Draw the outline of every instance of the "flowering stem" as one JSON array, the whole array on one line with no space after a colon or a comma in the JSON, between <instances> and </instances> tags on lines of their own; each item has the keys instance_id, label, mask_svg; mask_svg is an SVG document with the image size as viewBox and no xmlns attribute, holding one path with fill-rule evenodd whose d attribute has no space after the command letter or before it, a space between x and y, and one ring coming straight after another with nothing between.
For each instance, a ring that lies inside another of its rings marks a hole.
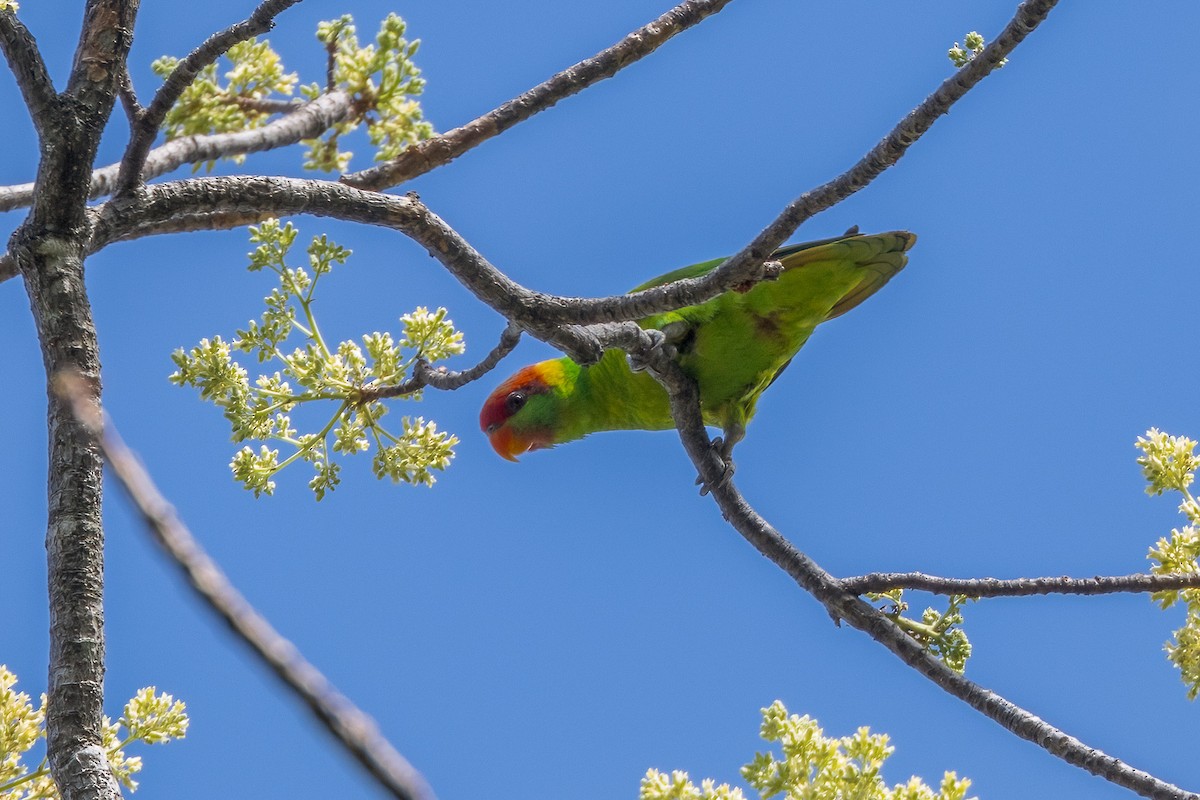
<instances>
[{"instance_id":1,"label":"flowering stem","mask_svg":"<svg viewBox=\"0 0 1200 800\"><path fill-rule=\"evenodd\" d=\"M312 451L319 443L324 442L325 438L350 404L348 400L344 400L322 430L317 433L307 444L300 446L298 442L289 438L275 437L280 441L298 446L297 452L278 464L269 474L273 476L289 465L304 457L308 453Z\"/></svg>"},{"instance_id":2,"label":"flowering stem","mask_svg":"<svg viewBox=\"0 0 1200 800\"><path fill-rule=\"evenodd\" d=\"M0 793L6 793L15 788L36 779L47 775L49 771L44 757L42 763L37 769L21 777L4 784L0 784Z\"/></svg>"},{"instance_id":3,"label":"flowering stem","mask_svg":"<svg viewBox=\"0 0 1200 800\"><path fill-rule=\"evenodd\" d=\"M297 296L306 317L310 330L304 333L314 340L320 349L324 358L330 358L330 352L320 332L314 315L311 309L311 301Z\"/></svg>"},{"instance_id":4,"label":"flowering stem","mask_svg":"<svg viewBox=\"0 0 1200 800\"><path fill-rule=\"evenodd\" d=\"M399 443L400 439L390 433L380 425L376 419L371 415L369 405L364 405L362 411L368 422L368 426L374 436L377 447L383 450L384 446L380 438L381 434L394 443Z\"/></svg>"},{"instance_id":5,"label":"flowering stem","mask_svg":"<svg viewBox=\"0 0 1200 800\"><path fill-rule=\"evenodd\" d=\"M918 622L912 619L897 615L894 617L890 617L895 624L908 632L925 637L935 637L944 632L937 626L933 626Z\"/></svg>"}]
</instances>

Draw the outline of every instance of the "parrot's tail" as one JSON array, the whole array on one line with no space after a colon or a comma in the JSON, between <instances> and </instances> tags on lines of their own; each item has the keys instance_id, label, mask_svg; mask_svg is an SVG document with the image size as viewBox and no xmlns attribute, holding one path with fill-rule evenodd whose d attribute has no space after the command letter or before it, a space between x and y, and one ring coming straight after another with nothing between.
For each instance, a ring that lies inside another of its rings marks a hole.
<instances>
[{"instance_id":1,"label":"parrot's tail","mask_svg":"<svg viewBox=\"0 0 1200 800\"><path fill-rule=\"evenodd\" d=\"M916 243L917 235L906 231L894 231L876 234L859 234L782 247L772 257L782 262L785 270L795 269L809 263L835 261L849 262L865 271L865 279L837 302L830 311L826 319L833 319L853 309L881 288L907 264L907 251Z\"/></svg>"}]
</instances>

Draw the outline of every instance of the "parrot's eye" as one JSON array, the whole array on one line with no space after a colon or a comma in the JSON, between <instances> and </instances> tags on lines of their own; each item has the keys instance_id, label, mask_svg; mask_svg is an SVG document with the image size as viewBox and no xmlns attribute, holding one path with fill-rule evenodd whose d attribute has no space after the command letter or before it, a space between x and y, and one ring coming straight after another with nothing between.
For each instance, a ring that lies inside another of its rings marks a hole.
<instances>
[{"instance_id":1,"label":"parrot's eye","mask_svg":"<svg viewBox=\"0 0 1200 800\"><path fill-rule=\"evenodd\" d=\"M527 395L520 390L509 393L505 401L505 407L509 414L514 414L520 410L524 405L527 399Z\"/></svg>"}]
</instances>

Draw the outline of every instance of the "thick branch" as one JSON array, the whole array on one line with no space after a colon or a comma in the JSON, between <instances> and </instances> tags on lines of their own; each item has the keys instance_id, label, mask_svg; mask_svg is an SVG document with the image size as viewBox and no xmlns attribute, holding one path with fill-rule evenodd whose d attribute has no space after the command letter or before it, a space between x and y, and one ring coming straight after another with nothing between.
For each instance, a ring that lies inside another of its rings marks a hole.
<instances>
[{"instance_id":1,"label":"thick branch","mask_svg":"<svg viewBox=\"0 0 1200 800\"><path fill-rule=\"evenodd\" d=\"M100 397L98 343L82 272L87 245L86 197L100 135L110 117L130 44L137 0L89 0L66 92L42 111L36 197L29 216L9 240L14 262L24 276L48 380L65 369L88 379L87 404L98 405ZM63 800L114 800L121 797L102 746L104 660L102 474L98 450L65 405L50 396L48 405L49 443L47 553L50 637L46 724L46 758Z\"/></svg>"},{"instance_id":2,"label":"thick branch","mask_svg":"<svg viewBox=\"0 0 1200 800\"><path fill-rule=\"evenodd\" d=\"M46 125L48 111L57 102L57 94L33 36L11 10L0 11L0 46L14 75L37 132L41 136Z\"/></svg>"},{"instance_id":3,"label":"thick branch","mask_svg":"<svg viewBox=\"0 0 1200 800\"><path fill-rule=\"evenodd\" d=\"M125 62L132 42L134 22L141 0L87 0L80 37L64 97L77 106L81 122L97 126L97 132L107 120L112 106L113 94L120 72L125 69Z\"/></svg>"},{"instance_id":4,"label":"thick branch","mask_svg":"<svg viewBox=\"0 0 1200 800\"><path fill-rule=\"evenodd\" d=\"M562 297L529 290L508 278L472 248L463 238L413 196L400 197L362 191L327 181L258 177L192 179L151 185L136 197L117 198L98 208L89 253L115 242L170 232L223 229L276 216L311 214L391 228L400 231L426 248L450 273L487 305L542 338L559 322L585 322L601 315L616 320L627 320L698 303L744 281L737 279L715 284L709 277L682 281L629 296L624 295L595 299ZM771 274L766 266L759 263L752 280ZM0 260L0 278L5 264Z\"/></svg>"},{"instance_id":5,"label":"thick branch","mask_svg":"<svg viewBox=\"0 0 1200 800\"><path fill-rule=\"evenodd\" d=\"M210 37L176 65L134 127L121 164L116 190L118 194L126 192L141 182L143 165L150 149L167 114L188 86L192 84L199 72L214 62L234 45L271 30L274 26L274 18L300 0L264 0L249 17Z\"/></svg>"},{"instance_id":6,"label":"thick branch","mask_svg":"<svg viewBox=\"0 0 1200 800\"><path fill-rule=\"evenodd\" d=\"M105 658L103 598L104 540L101 513L102 470L98 449L82 431L68 408L51 396L48 400L49 452L48 476L47 575L50 617L50 644L46 723L48 763L64 800L116 800L120 795L101 744ZM95 330L83 281L83 245L77 240L47 235L26 237L31 227L27 222L14 236L14 254L23 271L41 346L47 377L67 368L88 378L87 389L80 402L96 407L99 402L100 365Z\"/></svg>"},{"instance_id":7,"label":"thick branch","mask_svg":"<svg viewBox=\"0 0 1200 800\"><path fill-rule=\"evenodd\" d=\"M364 189L383 190L426 173L456 158L468 150L563 100L614 74L651 53L671 38L723 9L731 0L687 0L657 19L634 31L609 48L560 72L541 84L465 125L412 146L388 163L345 176L341 179L349 185Z\"/></svg>"},{"instance_id":8,"label":"thick branch","mask_svg":"<svg viewBox=\"0 0 1200 800\"><path fill-rule=\"evenodd\" d=\"M341 91L336 91L304 104L288 104L288 114L261 127L235 133L189 136L168 142L150 151L142 168L142 180L149 180L171 172L183 165L204 163L226 157L276 149L319 136L335 124L348 118L353 112L350 96ZM121 167L120 162L92 172L89 198L97 198L114 193ZM0 187L0 212L30 205L34 196L35 183ZM0 260L0 282L12 276L12 272Z\"/></svg>"},{"instance_id":9,"label":"thick branch","mask_svg":"<svg viewBox=\"0 0 1200 800\"><path fill-rule=\"evenodd\" d=\"M137 458L123 443L110 419L102 419L97 405L89 400L88 382L73 374L64 372L56 379L56 389L72 406L74 412L94 437L99 436L99 445L112 471L140 513L148 531L178 567L200 599L224 621L236 635L266 663L290 691L299 697L333 736L391 795L402 800L433 800L433 793L421 774L395 750L378 729L374 721L337 690L318 669L306 661L294 645L278 633L233 586L217 564L205 552L161 494Z\"/></svg>"},{"instance_id":10,"label":"thick branch","mask_svg":"<svg viewBox=\"0 0 1200 800\"><path fill-rule=\"evenodd\" d=\"M856 595L871 592L882 592L894 589L909 589L947 595L960 594L976 597L1010 597L1053 594L1093 595L1115 593L1143 593L1200 588L1200 574L1173 575L1134 574L1122 576L1098 576L1090 578L1052 577L1021 578L1004 580L993 578L956 579L917 573L874 573L841 580L842 588Z\"/></svg>"}]
</instances>

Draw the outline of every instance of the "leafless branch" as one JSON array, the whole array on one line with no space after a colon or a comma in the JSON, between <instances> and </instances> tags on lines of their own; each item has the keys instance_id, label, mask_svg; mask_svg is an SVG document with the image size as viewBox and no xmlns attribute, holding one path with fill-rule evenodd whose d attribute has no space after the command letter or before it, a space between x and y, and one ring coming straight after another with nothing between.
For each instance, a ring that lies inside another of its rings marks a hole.
<instances>
[{"instance_id":1,"label":"leafless branch","mask_svg":"<svg viewBox=\"0 0 1200 800\"><path fill-rule=\"evenodd\" d=\"M259 128L233 133L191 136L173 140L150 151L143 165L142 175L145 181L168 173L186 164L198 164L226 157L275 149L317 136L353 114L352 99L343 91L335 91L298 106L288 103L290 113ZM35 183L0 187L0 212L28 206L33 199ZM112 194L117 186L121 163L95 170L92 174L89 198L96 198ZM0 282L14 275L0 260Z\"/></svg>"},{"instance_id":2,"label":"leafless branch","mask_svg":"<svg viewBox=\"0 0 1200 800\"><path fill-rule=\"evenodd\" d=\"M0 11L0 46L13 73L39 137L48 123L47 116L49 109L57 103L57 93L33 36L12 10Z\"/></svg>"},{"instance_id":3,"label":"leafless branch","mask_svg":"<svg viewBox=\"0 0 1200 800\"><path fill-rule=\"evenodd\" d=\"M429 386L441 390L455 390L476 380L489 372L506 356L515 348L520 339L521 330L517 325L509 324L502 333L499 343L475 366L463 371L454 371L443 368L432 368L424 359L418 359L412 377L400 384L389 386L371 387L362 392L362 401L369 402L378 399L407 395Z\"/></svg>"},{"instance_id":4,"label":"leafless branch","mask_svg":"<svg viewBox=\"0 0 1200 800\"><path fill-rule=\"evenodd\" d=\"M528 301L540 305L536 318L542 323L567 322L582 324L636 319L669 310L706 301L732 288L763 279L767 274L763 262L804 221L863 188L901 158L911 144L921 137L941 115L992 71L1048 14L1058 0L1029 0L1021 5L1007 27L979 56L949 79L903 120L863 158L841 176L797 198L745 248L707 275L658 287L633 295L586 300L553 297L554 303L542 304L539 298L514 296L515 303L496 302L510 306L509 310L489 302L512 319L526 320L510 311L512 307L524 307Z\"/></svg>"},{"instance_id":5,"label":"leafless branch","mask_svg":"<svg viewBox=\"0 0 1200 800\"><path fill-rule=\"evenodd\" d=\"M1170 575L1135 574L1120 576L1098 576L1090 578L1046 577L1007 579L983 578L956 579L912 572L908 573L875 573L842 579L841 584L845 590L857 595L870 592L882 592L892 589L909 589L947 595L960 594L976 597L1010 597L1053 594L1093 595L1115 593L1141 593L1200 588L1200 574Z\"/></svg>"},{"instance_id":6,"label":"leafless branch","mask_svg":"<svg viewBox=\"0 0 1200 800\"><path fill-rule=\"evenodd\" d=\"M274 28L274 18L300 0L264 0L248 18L214 34L178 63L159 89L152 101L139 116L120 166L116 187L116 194L123 194L141 182L143 166L155 138L168 112L202 69L213 63L233 46Z\"/></svg>"},{"instance_id":7,"label":"leafless branch","mask_svg":"<svg viewBox=\"0 0 1200 800\"><path fill-rule=\"evenodd\" d=\"M144 111L138 99L126 64L122 69L118 81L118 94L132 131L136 128Z\"/></svg>"},{"instance_id":8,"label":"leafless branch","mask_svg":"<svg viewBox=\"0 0 1200 800\"><path fill-rule=\"evenodd\" d=\"M1104 779L1156 800L1195 800L1200 797L1148 774L1078 740L996 693L977 684L945 666L890 620L846 589L844 585L790 543L749 505L725 472L725 464L714 451L701 419L698 390L677 364L656 348L639 354L670 393L671 407L684 447L711 492L725 519L751 544L821 602L836 622L843 620L872 637L921 674L1016 735L1038 745L1051 754Z\"/></svg>"},{"instance_id":9,"label":"leafless branch","mask_svg":"<svg viewBox=\"0 0 1200 800\"><path fill-rule=\"evenodd\" d=\"M274 216L309 214L397 229L422 245L479 299L524 328L544 338L560 321L589 320L602 307L608 317L624 320L698 303L721 293L723 284L715 286L705 279L682 281L640 293L596 299L562 297L529 290L505 276L414 196L401 197L357 190L334 182L305 179L248 176L188 179L151 185L136 197L116 198L95 210L90 254L114 242L171 232L225 229ZM0 257L0 281L13 274L4 259ZM771 273L761 263L754 279ZM559 331L558 338L571 338Z\"/></svg>"},{"instance_id":10,"label":"leafless branch","mask_svg":"<svg viewBox=\"0 0 1200 800\"><path fill-rule=\"evenodd\" d=\"M614 74L651 53L672 37L722 10L732 0L686 0L662 16L634 31L612 46L556 74L546 81L467 124L412 146L388 163L342 177L342 181L349 185L364 189L383 190L426 173L453 160L468 150L563 100Z\"/></svg>"},{"instance_id":11,"label":"leafless branch","mask_svg":"<svg viewBox=\"0 0 1200 800\"><path fill-rule=\"evenodd\" d=\"M939 117L947 113L952 105L1000 65L1019 43L1045 19L1059 0L1026 0L1018 8L1013 18L1001 33L973 60L949 78L932 94L904 118L890 133L848 170L830 181L799 196L744 248L704 278L718 285L727 285L730 276L749 275L754 265L769 257L801 224L817 214L830 208L865 187L902 157L910 146L929 130ZM604 305L595 310L603 316Z\"/></svg>"},{"instance_id":12,"label":"leafless branch","mask_svg":"<svg viewBox=\"0 0 1200 800\"><path fill-rule=\"evenodd\" d=\"M86 381L75 374L63 373L56 377L56 391L68 402L79 421L95 436L110 468L138 510L148 531L181 571L193 590L315 715L324 727L391 795L402 800L433 800L433 793L421 774L383 737L374 721L343 695L237 591L217 564L208 556L160 492L135 454L124 445L111 419L101 414Z\"/></svg>"},{"instance_id":13,"label":"leafless branch","mask_svg":"<svg viewBox=\"0 0 1200 800\"><path fill-rule=\"evenodd\" d=\"M236 97L231 99L232 103L244 110L268 115L279 114L291 114L307 105L310 101L306 101L300 98L287 99Z\"/></svg>"}]
</instances>

